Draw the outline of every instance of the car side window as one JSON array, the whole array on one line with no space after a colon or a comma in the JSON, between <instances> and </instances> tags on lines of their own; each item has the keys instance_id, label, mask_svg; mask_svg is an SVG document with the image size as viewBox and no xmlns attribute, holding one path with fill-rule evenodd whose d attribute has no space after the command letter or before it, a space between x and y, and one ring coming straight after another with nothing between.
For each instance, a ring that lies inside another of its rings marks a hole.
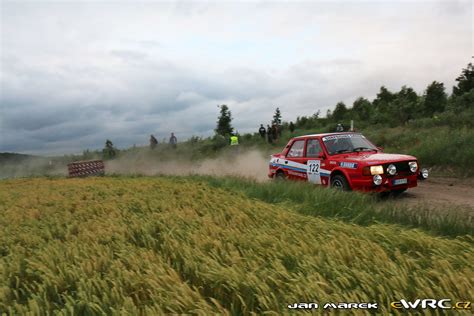
<instances>
[{"instance_id":1,"label":"car side window","mask_svg":"<svg viewBox=\"0 0 474 316\"><path fill-rule=\"evenodd\" d=\"M323 153L319 140L315 139L311 139L307 141L306 152L306 157L319 157L320 153Z\"/></svg>"},{"instance_id":2,"label":"car side window","mask_svg":"<svg viewBox=\"0 0 474 316\"><path fill-rule=\"evenodd\" d=\"M304 140L299 140L294 142L287 155L287 157L295 157L293 158L299 157L303 157L304 145Z\"/></svg>"}]
</instances>

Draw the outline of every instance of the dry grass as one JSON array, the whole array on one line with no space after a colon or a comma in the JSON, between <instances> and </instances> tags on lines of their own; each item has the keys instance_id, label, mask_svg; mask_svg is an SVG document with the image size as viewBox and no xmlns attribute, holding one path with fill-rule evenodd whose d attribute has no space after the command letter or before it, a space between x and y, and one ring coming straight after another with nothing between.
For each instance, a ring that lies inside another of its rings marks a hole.
<instances>
[{"instance_id":1,"label":"dry grass","mask_svg":"<svg viewBox=\"0 0 474 316\"><path fill-rule=\"evenodd\" d=\"M433 236L420 231L407 229L397 225L377 224L365 227L330 219L302 215L278 206L250 199L242 194L222 190L197 179L143 178L93 178L89 179L32 179L0 181L0 223L4 228L0 233L0 311L12 314L59 312L63 314L116 314L211 313L232 314L272 312L285 313L287 304L303 301L378 301L382 312L387 314L389 301L403 298L409 299L421 297L470 300L474 293L474 250L472 244L464 241Z\"/></svg>"}]
</instances>

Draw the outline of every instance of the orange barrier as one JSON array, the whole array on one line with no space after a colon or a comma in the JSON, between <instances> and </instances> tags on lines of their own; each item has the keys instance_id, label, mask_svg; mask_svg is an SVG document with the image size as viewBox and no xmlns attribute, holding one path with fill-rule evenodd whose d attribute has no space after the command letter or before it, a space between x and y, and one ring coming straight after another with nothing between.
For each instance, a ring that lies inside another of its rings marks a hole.
<instances>
[{"instance_id":1,"label":"orange barrier","mask_svg":"<svg viewBox=\"0 0 474 316\"><path fill-rule=\"evenodd\" d=\"M68 166L69 177L80 177L95 176L99 176L104 175L105 171L104 164L102 160L95 160L91 161L82 161L69 163Z\"/></svg>"}]
</instances>

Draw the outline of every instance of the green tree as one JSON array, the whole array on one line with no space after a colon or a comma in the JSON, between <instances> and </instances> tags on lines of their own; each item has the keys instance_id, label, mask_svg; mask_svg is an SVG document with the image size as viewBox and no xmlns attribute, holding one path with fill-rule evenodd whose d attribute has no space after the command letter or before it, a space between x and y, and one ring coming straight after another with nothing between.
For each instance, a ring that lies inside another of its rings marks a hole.
<instances>
[{"instance_id":1,"label":"green tree","mask_svg":"<svg viewBox=\"0 0 474 316\"><path fill-rule=\"evenodd\" d=\"M422 106L422 114L426 116L431 116L435 113L439 113L444 111L446 107L447 103L447 93L446 95L444 84L439 82L433 81L427 88L424 95Z\"/></svg>"},{"instance_id":2,"label":"green tree","mask_svg":"<svg viewBox=\"0 0 474 316\"><path fill-rule=\"evenodd\" d=\"M369 100L366 99L362 97L359 97L355 102L354 100L353 106L351 111L353 114L354 119L361 120L367 120L370 118L372 110L372 106Z\"/></svg>"},{"instance_id":3,"label":"green tree","mask_svg":"<svg viewBox=\"0 0 474 316\"><path fill-rule=\"evenodd\" d=\"M321 114L321 112L319 109L313 114L313 118L316 120L318 120Z\"/></svg>"},{"instance_id":4,"label":"green tree","mask_svg":"<svg viewBox=\"0 0 474 316\"><path fill-rule=\"evenodd\" d=\"M233 128L231 125L232 118L231 113L227 105L222 105L218 107L220 108L220 114L218 118L217 125L216 129L215 130L216 134L223 136L229 135L233 132Z\"/></svg>"},{"instance_id":5,"label":"green tree","mask_svg":"<svg viewBox=\"0 0 474 316\"><path fill-rule=\"evenodd\" d=\"M373 100L373 104L376 109L382 112L388 108L390 103L396 98L396 95L390 91L384 86L381 86L380 90L375 99Z\"/></svg>"},{"instance_id":6,"label":"green tree","mask_svg":"<svg viewBox=\"0 0 474 316\"><path fill-rule=\"evenodd\" d=\"M332 112L329 108L326 112L326 119L332 119Z\"/></svg>"},{"instance_id":7,"label":"green tree","mask_svg":"<svg viewBox=\"0 0 474 316\"><path fill-rule=\"evenodd\" d=\"M275 115L274 113L272 123L277 125L280 126L281 124L281 113L279 108L277 107L275 111Z\"/></svg>"},{"instance_id":8,"label":"green tree","mask_svg":"<svg viewBox=\"0 0 474 316\"><path fill-rule=\"evenodd\" d=\"M414 90L409 87L403 86L399 92L397 93L395 98L389 105L388 113L391 119L390 121L392 124L404 124L410 120L414 118L419 110L419 100L418 96Z\"/></svg>"},{"instance_id":9,"label":"green tree","mask_svg":"<svg viewBox=\"0 0 474 316\"><path fill-rule=\"evenodd\" d=\"M472 111L474 108L474 89L471 89L470 91L460 96L451 95L448 101L448 106L447 106L449 110L457 114L464 113L462 112L470 109Z\"/></svg>"},{"instance_id":10,"label":"green tree","mask_svg":"<svg viewBox=\"0 0 474 316\"><path fill-rule=\"evenodd\" d=\"M459 83L457 85L453 87L453 94L456 96L460 96L465 93L469 92L470 90L474 88L474 67L472 63L469 63L465 69L463 69L461 75L455 80Z\"/></svg>"},{"instance_id":11,"label":"green tree","mask_svg":"<svg viewBox=\"0 0 474 316\"><path fill-rule=\"evenodd\" d=\"M338 102L340 103L337 103L335 108L332 114L332 119L336 121L340 121L344 119L348 111L346 105L342 102Z\"/></svg>"}]
</instances>

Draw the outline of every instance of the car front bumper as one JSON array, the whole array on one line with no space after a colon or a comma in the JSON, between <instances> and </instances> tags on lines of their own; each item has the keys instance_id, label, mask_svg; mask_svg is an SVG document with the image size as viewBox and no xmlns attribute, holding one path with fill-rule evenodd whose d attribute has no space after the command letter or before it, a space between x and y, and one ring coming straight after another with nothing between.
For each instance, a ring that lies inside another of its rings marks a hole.
<instances>
[{"instance_id":1,"label":"car front bumper","mask_svg":"<svg viewBox=\"0 0 474 316\"><path fill-rule=\"evenodd\" d=\"M359 179L353 179L351 184L353 190L365 191L378 192L383 192L397 190L402 190L418 186L417 185L418 179L418 174L412 174L408 175L400 175L390 176L382 175L382 182L379 186L374 184L372 176L365 176ZM400 180L402 179L406 179L406 183L402 184L395 184L395 180Z\"/></svg>"}]
</instances>

